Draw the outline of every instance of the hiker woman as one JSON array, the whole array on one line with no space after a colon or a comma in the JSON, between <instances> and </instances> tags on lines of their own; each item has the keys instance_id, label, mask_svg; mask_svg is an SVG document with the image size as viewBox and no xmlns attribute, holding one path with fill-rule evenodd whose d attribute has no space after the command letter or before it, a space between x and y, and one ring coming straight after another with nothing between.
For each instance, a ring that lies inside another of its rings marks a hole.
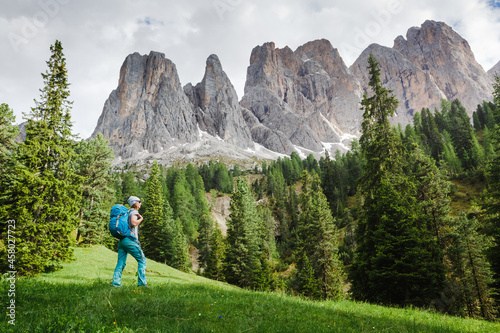
<instances>
[{"instance_id":1,"label":"hiker woman","mask_svg":"<svg viewBox=\"0 0 500 333\"><path fill-rule=\"evenodd\" d=\"M126 265L127 255L130 254L138 261L138 286L144 286L148 287L145 274L146 266L146 259L140 245L138 238L138 227L143 220L143 218L138 211L141 206L141 201L138 197L132 196L127 200L131 208L128 213L128 223L131 230L131 236L121 239L118 244L118 261L114 272L112 285L116 287L121 287L121 280L122 272Z\"/></svg>"}]
</instances>

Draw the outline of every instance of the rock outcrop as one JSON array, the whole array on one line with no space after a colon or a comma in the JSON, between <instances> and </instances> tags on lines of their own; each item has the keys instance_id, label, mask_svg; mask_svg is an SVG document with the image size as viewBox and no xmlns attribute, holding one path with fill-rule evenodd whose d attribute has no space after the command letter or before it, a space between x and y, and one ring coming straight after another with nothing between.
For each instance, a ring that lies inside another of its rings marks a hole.
<instances>
[{"instance_id":1,"label":"rock outcrop","mask_svg":"<svg viewBox=\"0 0 500 333\"><path fill-rule=\"evenodd\" d=\"M384 87L393 90L393 94L399 100L399 104L395 114L390 121L394 124L400 123L404 126L413 122L413 118L414 112L419 111L424 107L432 107L439 106L442 98L446 98L445 94L438 88L430 74L422 70L406 58L406 57L396 50L376 44L372 44L366 49L365 49L351 67L352 72L359 78L365 92L369 95L372 93L368 84L370 78L367 68L369 55L372 54L379 64L381 69L381 82Z\"/></svg>"},{"instance_id":2,"label":"rock outcrop","mask_svg":"<svg viewBox=\"0 0 500 333\"><path fill-rule=\"evenodd\" d=\"M442 22L437 22L428 20L422 24L420 28L416 27L408 29L406 41L402 38L396 38L394 49L398 50L417 66L431 75L436 84L449 100L459 99L471 115L478 105L484 100L491 100L492 82L490 78L476 60L468 42L464 39L449 26Z\"/></svg>"},{"instance_id":3,"label":"rock outcrop","mask_svg":"<svg viewBox=\"0 0 500 333\"><path fill-rule=\"evenodd\" d=\"M223 71L219 59L214 55L210 56L207 61L205 77L196 87L188 83L183 90L174 64L161 53L152 52L148 55L131 54L125 60L121 68L118 87L109 95L91 139L101 132L115 150L116 164L152 162L153 158L164 164L178 163L182 164L194 161L204 162L213 159L223 158L228 164L235 163L253 168L254 158L273 159L280 155L253 143L250 131L243 114L248 112L239 105L237 95L229 79Z\"/></svg>"},{"instance_id":4,"label":"rock outcrop","mask_svg":"<svg viewBox=\"0 0 500 333\"><path fill-rule=\"evenodd\" d=\"M400 103L392 122L405 124L412 123L413 113L424 107L432 109L439 107L441 98L450 100L459 99L470 115L475 111L477 105L484 100L491 100L492 80L476 61L467 41L458 34L449 26L444 23L427 20L419 27L413 27L409 29L405 38L399 36L395 39L393 49L374 44L370 45L360 56L350 68L360 80L364 90L368 91L368 75L366 67L366 60L371 52L380 64L382 84L386 87L393 90Z\"/></svg>"},{"instance_id":5,"label":"rock outcrop","mask_svg":"<svg viewBox=\"0 0 500 333\"><path fill-rule=\"evenodd\" d=\"M486 73L476 61L468 43L443 22L427 21L420 27L409 28L406 38L398 35L392 48L371 44L348 69L336 49L325 39L305 43L294 51L288 47L278 48L271 42L255 47L251 53L243 97L240 101L217 56L208 56L204 77L199 84L181 86L175 65L161 53L152 52L148 55L130 54L121 67L118 87L109 96L92 137L101 132L115 150L115 155L122 161L148 160L156 158L163 163L199 161L223 157L229 163L258 158L273 158L296 151L305 155L312 153L318 156L326 151L333 155L337 149L347 150L352 139L359 136L363 111L359 109L363 93L369 94L367 60L371 52L380 64L382 85L393 91L400 103L391 122L405 125L412 123L414 113L424 108L440 108L441 98L452 100L458 98L471 114L480 102L492 99L493 72L500 70L500 62Z\"/></svg>"},{"instance_id":6,"label":"rock outcrop","mask_svg":"<svg viewBox=\"0 0 500 333\"><path fill-rule=\"evenodd\" d=\"M118 88L111 93L105 104L92 138L101 132L115 150L115 155L127 159L143 151L158 153L177 143L187 143L194 142L198 137L194 108L183 90L174 64L161 53L152 52L148 55L132 54L127 57L121 68Z\"/></svg>"},{"instance_id":7,"label":"rock outcrop","mask_svg":"<svg viewBox=\"0 0 500 333\"><path fill-rule=\"evenodd\" d=\"M493 80L495 76L495 74L499 76L500 76L500 61L494 65L490 70L489 69L487 73Z\"/></svg>"},{"instance_id":8,"label":"rock outcrop","mask_svg":"<svg viewBox=\"0 0 500 333\"><path fill-rule=\"evenodd\" d=\"M207 59L205 74L202 81L193 87L192 84L188 84L184 87L184 91L196 109L196 115L197 123L200 129L215 137L219 137L226 142L243 149L254 147L250 131L243 117L243 109L239 104L237 94L232 84L226 74L222 69L221 63L216 55L212 55Z\"/></svg>"},{"instance_id":9,"label":"rock outcrop","mask_svg":"<svg viewBox=\"0 0 500 333\"><path fill-rule=\"evenodd\" d=\"M325 40L319 40L302 45L294 52L288 47L281 49L276 48L274 43L266 43L253 49L248 69L244 95L240 104L254 115L245 116L251 128L253 140L269 149L277 149L280 153L290 154L293 150L302 148L316 152L324 150L331 143L341 144L346 133L358 134L362 115L358 106L361 90L358 82L345 65L336 50Z\"/></svg>"}]
</instances>

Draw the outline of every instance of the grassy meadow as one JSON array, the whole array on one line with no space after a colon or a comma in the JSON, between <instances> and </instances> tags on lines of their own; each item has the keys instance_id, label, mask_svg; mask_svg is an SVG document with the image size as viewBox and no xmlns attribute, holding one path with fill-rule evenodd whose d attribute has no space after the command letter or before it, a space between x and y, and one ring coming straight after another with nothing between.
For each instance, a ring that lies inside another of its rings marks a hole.
<instances>
[{"instance_id":1,"label":"grassy meadow","mask_svg":"<svg viewBox=\"0 0 500 333\"><path fill-rule=\"evenodd\" d=\"M17 279L15 300L16 304L15 327L9 324L7 315L1 315L0 332L500 332L500 324L484 321L452 317L414 309L399 309L346 301L312 301L275 293L252 292L190 274L183 273L159 263L148 260L147 277L150 288L137 288L136 263L130 255L124 272L122 288L113 288L110 283L113 270L116 263L116 253L100 246L87 248L75 248L76 260L65 265L62 270L34 278ZM8 294L9 284L4 279L1 283L1 299L5 306L10 300Z\"/></svg>"}]
</instances>

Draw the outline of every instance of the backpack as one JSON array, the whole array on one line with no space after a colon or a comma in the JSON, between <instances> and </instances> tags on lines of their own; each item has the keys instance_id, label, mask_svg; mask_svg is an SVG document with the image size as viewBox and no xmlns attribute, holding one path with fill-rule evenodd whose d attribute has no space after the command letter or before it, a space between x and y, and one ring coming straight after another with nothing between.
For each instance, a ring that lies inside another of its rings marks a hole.
<instances>
[{"instance_id":1,"label":"backpack","mask_svg":"<svg viewBox=\"0 0 500 333\"><path fill-rule=\"evenodd\" d=\"M109 224L109 230L112 236L121 240L127 237L131 238L136 241L136 237L131 234L131 230L128 224L128 215L129 211L124 205L116 204L111 208Z\"/></svg>"}]
</instances>

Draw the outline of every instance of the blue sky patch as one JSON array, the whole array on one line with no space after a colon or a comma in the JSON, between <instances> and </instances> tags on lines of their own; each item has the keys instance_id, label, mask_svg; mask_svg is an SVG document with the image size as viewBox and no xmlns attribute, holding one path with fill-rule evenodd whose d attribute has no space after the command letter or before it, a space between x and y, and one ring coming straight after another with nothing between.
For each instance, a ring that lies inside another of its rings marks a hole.
<instances>
[{"instance_id":1,"label":"blue sky patch","mask_svg":"<svg viewBox=\"0 0 500 333\"><path fill-rule=\"evenodd\" d=\"M137 20L138 24L140 24L149 26L158 25L163 25L163 22L156 19L152 17L148 16L144 17Z\"/></svg>"}]
</instances>

